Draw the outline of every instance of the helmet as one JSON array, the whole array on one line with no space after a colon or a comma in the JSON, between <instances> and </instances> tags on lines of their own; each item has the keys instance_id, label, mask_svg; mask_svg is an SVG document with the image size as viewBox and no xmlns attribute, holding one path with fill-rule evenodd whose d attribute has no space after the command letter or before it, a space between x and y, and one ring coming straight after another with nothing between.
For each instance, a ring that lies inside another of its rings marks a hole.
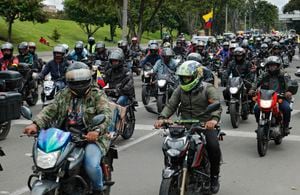
<instances>
[{"instance_id":1,"label":"helmet","mask_svg":"<svg viewBox=\"0 0 300 195\"><path fill-rule=\"evenodd\" d=\"M201 71L199 71L199 68L201 64L199 62L191 60L187 61L186 61L179 66L176 72L176 75L178 75L180 79L180 86L182 90L186 92L190 91L196 87L200 81L202 77L203 76Z\"/></svg>"},{"instance_id":2,"label":"helmet","mask_svg":"<svg viewBox=\"0 0 300 195\"><path fill-rule=\"evenodd\" d=\"M75 43L75 47L74 48L76 53L78 54L82 53L84 46L82 41L78 41Z\"/></svg>"},{"instance_id":3,"label":"helmet","mask_svg":"<svg viewBox=\"0 0 300 195\"><path fill-rule=\"evenodd\" d=\"M202 58L201 54L193 52L194 53L190 53L187 57L187 60L192 60L196 61L200 63L202 63Z\"/></svg>"},{"instance_id":4,"label":"helmet","mask_svg":"<svg viewBox=\"0 0 300 195\"><path fill-rule=\"evenodd\" d=\"M65 56L66 52L65 46L64 48L62 45L58 45L54 47L53 50L53 54L54 58L61 59Z\"/></svg>"},{"instance_id":5,"label":"helmet","mask_svg":"<svg viewBox=\"0 0 300 195\"><path fill-rule=\"evenodd\" d=\"M271 56L267 58L266 61L265 66L269 74L274 75L275 75L279 74L281 66L282 61L281 61L280 57L276 56ZM269 67L272 65L277 65L277 67Z\"/></svg>"},{"instance_id":6,"label":"helmet","mask_svg":"<svg viewBox=\"0 0 300 195\"><path fill-rule=\"evenodd\" d=\"M276 41L272 42L272 48L275 49L280 49L281 48L280 44Z\"/></svg>"},{"instance_id":7,"label":"helmet","mask_svg":"<svg viewBox=\"0 0 300 195\"><path fill-rule=\"evenodd\" d=\"M28 42L28 47L31 48L29 47L33 48L36 48L36 44L33 42Z\"/></svg>"},{"instance_id":8,"label":"helmet","mask_svg":"<svg viewBox=\"0 0 300 195\"><path fill-rule=\"evenodd\" d=\"M137 42L138 40L138 38L136 37L132 37L131 41L133 42Z\"/></svg>"},{"instance_id":9,"label":"helmet","mask_svg":"<svg viewBox=\"0 0 300 195\"><path fill-rule=\"evenodd\" d=\"M95 44L95 40L94 37L89 37L88 39L88 43L91 45Z\"/></svg>"},{"instance_id":10,"label":"helmet","mask_svg":"<svg viewBox=\"0 0 300 195\"><path fill-rule=\"evenodd\" d=\"M124 48L122 49L127 49L128 45L128 42L126 41L122 41L120 45L120 47Z\"/></svg>"},{"instance_id":11,"label":"helmet","mask_svg":"<svg viewBox=\"0 0 300 195\"><path fill-rule=\"evenodd\" d=\"M5 59L10 59L13 55L13 45L11 43L7 42L1 45L1 50ZM4 50L10 50L10 53L9 53L6 51Z\"/></svg>"},{"instance_id":12,"label":"helmet","mask_svg":"<svg viewBox=\"0 0 300 195\"><path fill-rule=\"evenodd\" d=\"M237 56L244 56L245 54L245 50L242 48L241 47L237 47L234 51L234 55Z\"/></svg>"},{"instance_id":13,"label":"helmet","mask_svg":"<svg viewBox=\"0 0 300 195\"><path fill-rule=\"evenodd\" d=\"M257 37L256 40L256 42L261 42L261 38L259 37Z\"/></svg>"},{"instance_id":14,"label":"helmet","mask_svg":"<svg viewBox=\"0 0 300 195\"><path fill-rule=\"evenodd\" d=\"M173 57L175 55L172 49L168 48L164 48L161 53L161 56L164 57L164 56Z\"/></svg>"},{"instance_id":15,"label":"helmet","mask_svg":"<svg viewBox=\"0 0 300 195\"><path fill-rule=\"evenodd\" d=\"M211 43L217 43L217 39L214 37L213 36L210 40Z\"/></svg>"},{"instance_id":16,"label":"helmet","mask_svg":"<svg viewBox=\"0 0 300 195\"><path fill-rule=\"evenodd\" d=\"M119 50L113 50L110 54L108 58L113 69L117 69L123 66L124 56L124 55L123 51ZM118 63L114 62L112 61L118 61Z\"/></svg>"},{"instance_id":17,"label":"helmet","mask_svg":"<svg viewBox=\"0 0 300 195\"><path fill-rule=\"evenodd\" d=\"M66 44L61 44L61 47L62 45L65 49L65 53L68 54L69 50L69 46Z\"/></svg>"},{"instance_id":18,"label":"helmet","mask_svg":"<svg viewBox=\"0 0 300 195\"><path fill-rule=\"evenodd\" d=\"M13 45L11 43L7 42L1 45L1 50L7 50L5 49L13 50Z\"/></svg>"},{"instance_id":19,"label":"helmet","mask_svg":"<svg viewBox=\"0 0 300 195\"><path fill-rule=\"evenodd\" d=\"M151 53L153 54L154 52L155 54L158 53L159 48L157 44L151 44L149 48Z\"/></svg>"},{"instance_id":20,"label":"helmet","mask_svg":"<svg viewBox=\"0 0 300 195\"><path fill-rule=\"evenodd\" d=\"M95 48L95 49L104 48L105 48L105 43L101 41L99 42L97 42Z\"/></svg>"},{"instance_id":21,"label":"helmet","mask_svg":"<svg viewBox=\"0 0 300 195\"><path fill-rule=\"evenodd\" d=\"M156 40L150 40L148 43L148 47L149 47L153 44L158 45L158 41Z\"/></svg>"},{"instance_id":22,"label":"helmet","mask_svg":"<svg viewBox=\"0 0 300 195\"><path fill-rule=\"evenodd\" d=\"M238 45L237 43L232 43L229 45L229 49L234 49L239 46Z\"/></svg>"},{"instance_id":23,"label":"helmet","mask_svg":"<svg viewBox=\"0 0 300 195\"><path fill-rule=\"evenodd\" d=\"M268 49L268 45L265 43L264 42L261 46L261 48L263 51L267 51Z\"/></svg>"},{"instance_id":24,"label":"helmet","mask_svg":"<svg viewBox=\"0 0 300 195\"><path fill-rule=\"evenodd\" d=\"M22 42L18 45L18 49L28 49L28 43L26 42Z\"/></svg>"},{"instance_id":25,"label":"helmet","mask_svg":"<svg viewBox=\"0 0 300 195\"><path fill-rule=\"evenodd\" d=\"M88 66L85 64L81 62L74 62L76 63L72 63L67 69L65 77L66 77L66 82L70 89L73 94L79 97L82 97L86 95L89 91L91 87L92 79L92 75L90 70Z\"/></svg>"},{"instance_id":26,"label":"helmet","mask_svg":"<svg viewBox=\"0 0 300 195\"><path fill-rule=\"evenodd\" d=\"M196 46L201 47L205 47L205 42L203 41L199 41L201 40L197 41L197 42Z\"/></svg>"},{"instance_id":27,"label":"helmet","mask_svg":"<svg viewBox=\"0 0 300 195\"><path fill-rule=\"evenodd\" d=\"M241 45L242 48L248 48L249 44L248 45L248 40L243 40L242 44Z\"/></svg>"},{"instance_id":28,"label":"helmet","mask_svg":"<svg viewBox=\"0 0 300 195\"><path fill-rule=\"evenodd\" d=\"M163 45L163 48L171 48L171 44L169 42L165 42Z\"/></svg>"},{"instance_id":29,"label":"helmet","mask_svg":"<svg viewBox=\"0 0 300 195\"><path fill-rule=\"evenodd\" d=\"M227 41L223 43L223 47L226 46L230 47L229 46L229 41L228 43Z\"/></svg>"}]
</instances>

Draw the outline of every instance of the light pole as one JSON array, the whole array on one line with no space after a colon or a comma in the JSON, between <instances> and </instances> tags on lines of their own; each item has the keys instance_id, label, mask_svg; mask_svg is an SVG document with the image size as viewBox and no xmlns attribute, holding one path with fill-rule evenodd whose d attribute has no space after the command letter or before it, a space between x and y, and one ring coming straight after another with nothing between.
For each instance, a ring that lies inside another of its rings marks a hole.
<instances>
[{"instance_id":1,"label":"light pole","mask_svg":"<svg viewBox=\"0 0 300 195\"><path fill-rule=\"evenodd\" d=\"M122 15L122 40L126 41L124 40L126 40L127 30L127 16L128 4L128 0L123 0L123 4Z\"/></svg>"}]
</instances>

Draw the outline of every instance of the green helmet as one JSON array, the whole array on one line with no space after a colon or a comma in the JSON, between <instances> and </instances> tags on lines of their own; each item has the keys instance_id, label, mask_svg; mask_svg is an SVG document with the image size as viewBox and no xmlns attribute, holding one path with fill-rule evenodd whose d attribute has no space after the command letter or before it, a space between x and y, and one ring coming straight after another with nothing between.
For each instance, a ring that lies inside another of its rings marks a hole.
<instances>
[{"instance_id":1,"label":"green helmet","mask_svg":"<svg viewBox=\"0 0 300 195\"><path fill-rule=\"evenodd\" d=\"M200 69L198 68L202 65L200 63L192 60L187 60L189 61L186 61L179 66L176 72L176 75L178 75L180 79L180 86L182 90L186 92L190 91L196 87L202 77L202 75L199 71ZM184 79L188 77L191 77L191 79L187 81Z\"/></svg>"}]
</instances>

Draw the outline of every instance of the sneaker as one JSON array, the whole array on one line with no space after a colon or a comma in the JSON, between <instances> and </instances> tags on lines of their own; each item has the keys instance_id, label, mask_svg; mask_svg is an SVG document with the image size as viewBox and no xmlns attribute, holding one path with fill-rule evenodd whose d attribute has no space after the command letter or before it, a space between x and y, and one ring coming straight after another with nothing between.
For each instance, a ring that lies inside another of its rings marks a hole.
<instances>
[{"instance_id":1,"label":"sneaker","mask_svg":"<svg viewBox=\"0 0 300 195\"><path fill-rule=\"evenodd\" d=\"M211 193L215 194L218 193L220 186L219 180L219 176L211 176Z\"/></svg>"}]
</instances>

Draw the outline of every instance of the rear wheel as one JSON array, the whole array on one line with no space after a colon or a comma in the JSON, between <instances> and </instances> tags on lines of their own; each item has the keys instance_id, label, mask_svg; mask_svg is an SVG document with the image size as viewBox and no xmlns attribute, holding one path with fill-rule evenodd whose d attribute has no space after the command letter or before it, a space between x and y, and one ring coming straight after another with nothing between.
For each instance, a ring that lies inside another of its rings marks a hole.
<instances>
[{"instance_id":1,"label":"rear wheel","mask_svg":"<svg viewBox=\"0 0 300 195\"><path fill-rule=\"evenodd\" d=\"M268 147L268 140L266 136L264 131L264 127L263 126L259 126L257 130L257 149L260 156L262 157L266 155Z\"/></svg>"},{"instance_id":2,"label":"rear wheel","mask_svg":"<svg viewBox=\"0 0 300 195\"><path fill-rule=\"evenodd\" d=\"M178 183L178 181L177 177L173 177L169 178L163 178L161 182L160 188L159 195L179 195L180 191Z\"/></svg>"},{"instance_id":3,"label":"rear wheel","mask_svg":"<svg viewBox=\"0 0 300 195\"><path fill-rule=\"evenodd\" d=\"M1 124L0 125L0 140L2 140L6 139L7 136L10 130L11 125L11 121L7 121Z\"/></svg>"}]
</instances>

